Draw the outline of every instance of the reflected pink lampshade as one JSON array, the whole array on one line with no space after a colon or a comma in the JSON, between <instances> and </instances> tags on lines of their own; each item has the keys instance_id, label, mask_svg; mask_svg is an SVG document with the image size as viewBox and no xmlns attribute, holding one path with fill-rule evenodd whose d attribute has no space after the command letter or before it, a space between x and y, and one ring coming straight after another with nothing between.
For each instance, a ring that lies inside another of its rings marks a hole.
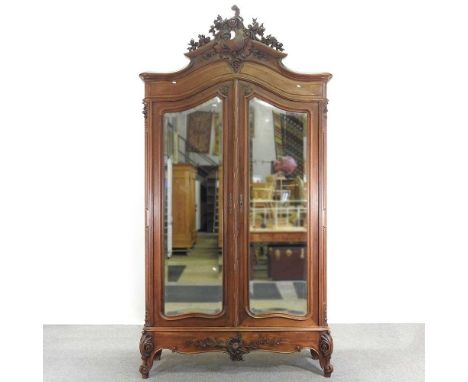
<instances>
[{"instance_id":1,"label":"reflected pink lampshade","mask_svg":"<svg viewBox=\"0 0 468 382\"><path fill-rule=\"evenodd\" d=\"M296 169L297 167L297 163L295 159L293 157L289 156L284 156L278 160L274 161L274 169L275 173L279 172L283 172L284 174L289 175L293 173Z\"/></svg>"}]
</instances>

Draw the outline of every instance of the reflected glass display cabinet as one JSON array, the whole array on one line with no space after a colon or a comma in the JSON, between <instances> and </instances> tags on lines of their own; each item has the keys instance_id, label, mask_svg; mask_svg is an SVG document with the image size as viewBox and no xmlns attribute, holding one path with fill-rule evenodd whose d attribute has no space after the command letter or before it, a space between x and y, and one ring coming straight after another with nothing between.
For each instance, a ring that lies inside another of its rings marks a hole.
<instances>
[{"instance_id":1,"label":"reflected glass display cabinet","mask_svg":"<svg viewBox=\"0 0 468 382\"><path fill-rule=\"evenodd\" d=\"M327 101L326 88L331 74L297 74L283 66L283 45L274 37L265 33L265 28L255 19L247 25L234 5L234 15L230 18L217 17L210 29L211 36L199 35L198 41L191 40L186 55L191 61L185 69L172 73L141 73L145 88L144 106L146 150L146 318L140 344L142 377L147 378L155 360L160 360L163 348L182 353L225 352L235 361L241 360L246 353L259 350L287 353L310 349L311 358L319 360L325 376L330 376L333 370L330 360L334 345L327 323L326 280L326 126Z\"/></svg>"}]
</instances>

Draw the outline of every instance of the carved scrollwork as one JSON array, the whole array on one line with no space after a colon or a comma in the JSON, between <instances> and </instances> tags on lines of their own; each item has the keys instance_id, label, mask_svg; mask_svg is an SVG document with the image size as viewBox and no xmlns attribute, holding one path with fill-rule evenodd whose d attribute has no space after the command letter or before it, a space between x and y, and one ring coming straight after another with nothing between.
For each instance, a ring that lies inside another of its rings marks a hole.
<instances>
[{"instance_id":1,"label":"carved scrollwork","mask_svg":"<svg viewBox=\"0 0 468 382\"><path fill-rule=\"evenodd\" d=\"M150 369L151 369L155 355L157 358L160 357L161 349L154 353L155 348L153 340L153 336L150 333L143 331L140 341L140 347L139 345L141 355L142 363L139 369L141 374L144 379L148 378Z\"/></svg>"},{"instance_id":2,"label":"carved scrollwork","mask_svg":"<svg viewBox=\"0 0 468 382\"><path fill-rule=\"evenodd\" d=\"M311 348L310 351L312 359L317 360L319 359L319 355L318 355L317 351Z\"/></svg>"},{"instance_id":3,"label":"carved scrollwork","mask_svg":"<svg viewBox=\"0 0 468 382\"><path fill-rule=\"evenodd\" d=\"M321 356L326 357L332 354L333 348L333 342L332 338L328 332L326 332L321 334L320 339L319 345Z\"/></svg>"},{"instance_id":4,"label":"carved scrollwork","mask_svg":"<svg viewBox=\"0 0 468 382\"><path fill-rule=\"evenodd\" d=\"M232 361L239 361L243 360L243 355L262 346L273 346L281 344L282 340L279 338L270 338L263 336L251 341L247 342L239 335L226 339L207 338L200 340L191 340L187 341L187 345L200 349L218 349L228 353Z\"/></svg>"},{"instance_id":5,"label":"carved scrollwork","mask_svg":"<svg viewBox=\"0 0 468 382\"><path fill-rule=\"evenodd\" d=\"M330 377L333 371L333 367L330 362L331 361L331 357L333 350L333 341L331 336L328 331L321 333L318 346L318 350L311 348L310 351L312 359L316 360L318 359L322 368L324 372L324 377Z\"/></svg>"},{"instance_id":6,"label":"carved scrollwork","mask_svg":"<svg viewBox=\"0 0 468 382\"><path fill-rule=\"evenodd\" d=\"M214 21L209 30L213 37L202 35L198 35L198 40L191 39L188 45L189 52L193 52L207 45L211 44L211 49L202 55L202 59L210 59L213 55L218 54L220 58L227 60L235 71L239 70L242 63L246 58L252 54L259 59L267 59L266 53L252 47L252 41L256 41L280 52L284 51L283 44L270 34L265 36L265 29L263 25L258 23L257 19L254 18L247 28L244 26L243 19L240 15L240 10L235 4L231 9L235 11L235 15L228 19L223 19L219 14Z\"/></svg>"},{"instance_id":7,"label":"carved scrollwork","mask_svg":"<svg viewBox=\"0 0 468 382\"><path fill-rule=\"evenodd\" d=\"M155 347L154 348L153 338L151 334L144 332L143 331L140 341L140 351L142 359L145 360L149 359Z\"/></svg>"}]
</instances>

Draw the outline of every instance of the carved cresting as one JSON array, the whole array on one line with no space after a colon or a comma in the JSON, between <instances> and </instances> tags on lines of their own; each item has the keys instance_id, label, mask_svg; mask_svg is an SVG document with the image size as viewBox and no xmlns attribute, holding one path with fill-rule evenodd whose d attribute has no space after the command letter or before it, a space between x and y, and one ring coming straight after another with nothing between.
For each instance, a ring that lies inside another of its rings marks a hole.
<instances>
[{"instance_id":1,"label":"carved cresting","mask_svg":"<svg viewBox=\"0 0 468 382\"><path fill-rule=\"evenodd\" d=\"M282 338L270 338L263 336L261 336L254 340L247 342L238 334L236 336L226 339L207 338L200 340L191 340L187 341L187 345L192 346L200 350L209 349L215 349L223 350L228 353L232 361L243 361L243 355L262 346L274 346L282 343Z\"/></svg>"},{"instance_id":2,"label":"carved cresting","mask_svg":"<svg viewBox=\"0 0 468 382\"><path fill-rule=\"evenodd\" d=\"M243 19L240 15L240 10L235 4L231 9L235 11L235 16L229 19L224 19L219 15L215 20L209 31L213 36L213 40L210 36L198 35L198 42L193 39L189 42L189 52L193 52L207 45L212 47L206 50L202 57L208 59L217 54L221 58L227 60L235 71L239 71L241 63L252 54L259 59L265 59L266 55L262 52L253 46L252 41L256 41L279 51L283 51L283 44L279 42L274 36L270 35L265 36L265 29L262 22L260 25L254 17L251 24L246 28L243 23Z\"/></svg>"}]
</instances>

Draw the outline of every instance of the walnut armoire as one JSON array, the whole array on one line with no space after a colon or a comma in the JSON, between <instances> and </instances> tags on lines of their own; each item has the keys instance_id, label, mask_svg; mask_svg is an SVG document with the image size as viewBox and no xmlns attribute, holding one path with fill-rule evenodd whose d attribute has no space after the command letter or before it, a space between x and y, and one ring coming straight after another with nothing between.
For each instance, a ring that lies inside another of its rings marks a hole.
<instances>
[{"instance_id":1,"label":"walnut armoire","mask_svg":"<svg viewBox=\"0 0 468 382\"><path fill-rule=\"evenodd\" d=\"M297 74L283 66L283 46L275 37L266 34L264 26L255 19L245 24L238 7L233 6L234 15L230 18L217 17L209 31L211 36L199 35L197 40L191 40L186 55L191 61L187 67L175 73L140 73L145 86L144 108L146 147L146 268L146 317L140 344L142 377L147 378L155 360L160 360L163 348L186 354L215 351L227 353L233 361L241 360L245 354L255 350L289 353L310 349L311 358L319 361L325 376L329 377L333 370L330 360L334 344L327 324L326 273L326 151L327 85L331 74Z\"/></svg>"}]
</instances>

